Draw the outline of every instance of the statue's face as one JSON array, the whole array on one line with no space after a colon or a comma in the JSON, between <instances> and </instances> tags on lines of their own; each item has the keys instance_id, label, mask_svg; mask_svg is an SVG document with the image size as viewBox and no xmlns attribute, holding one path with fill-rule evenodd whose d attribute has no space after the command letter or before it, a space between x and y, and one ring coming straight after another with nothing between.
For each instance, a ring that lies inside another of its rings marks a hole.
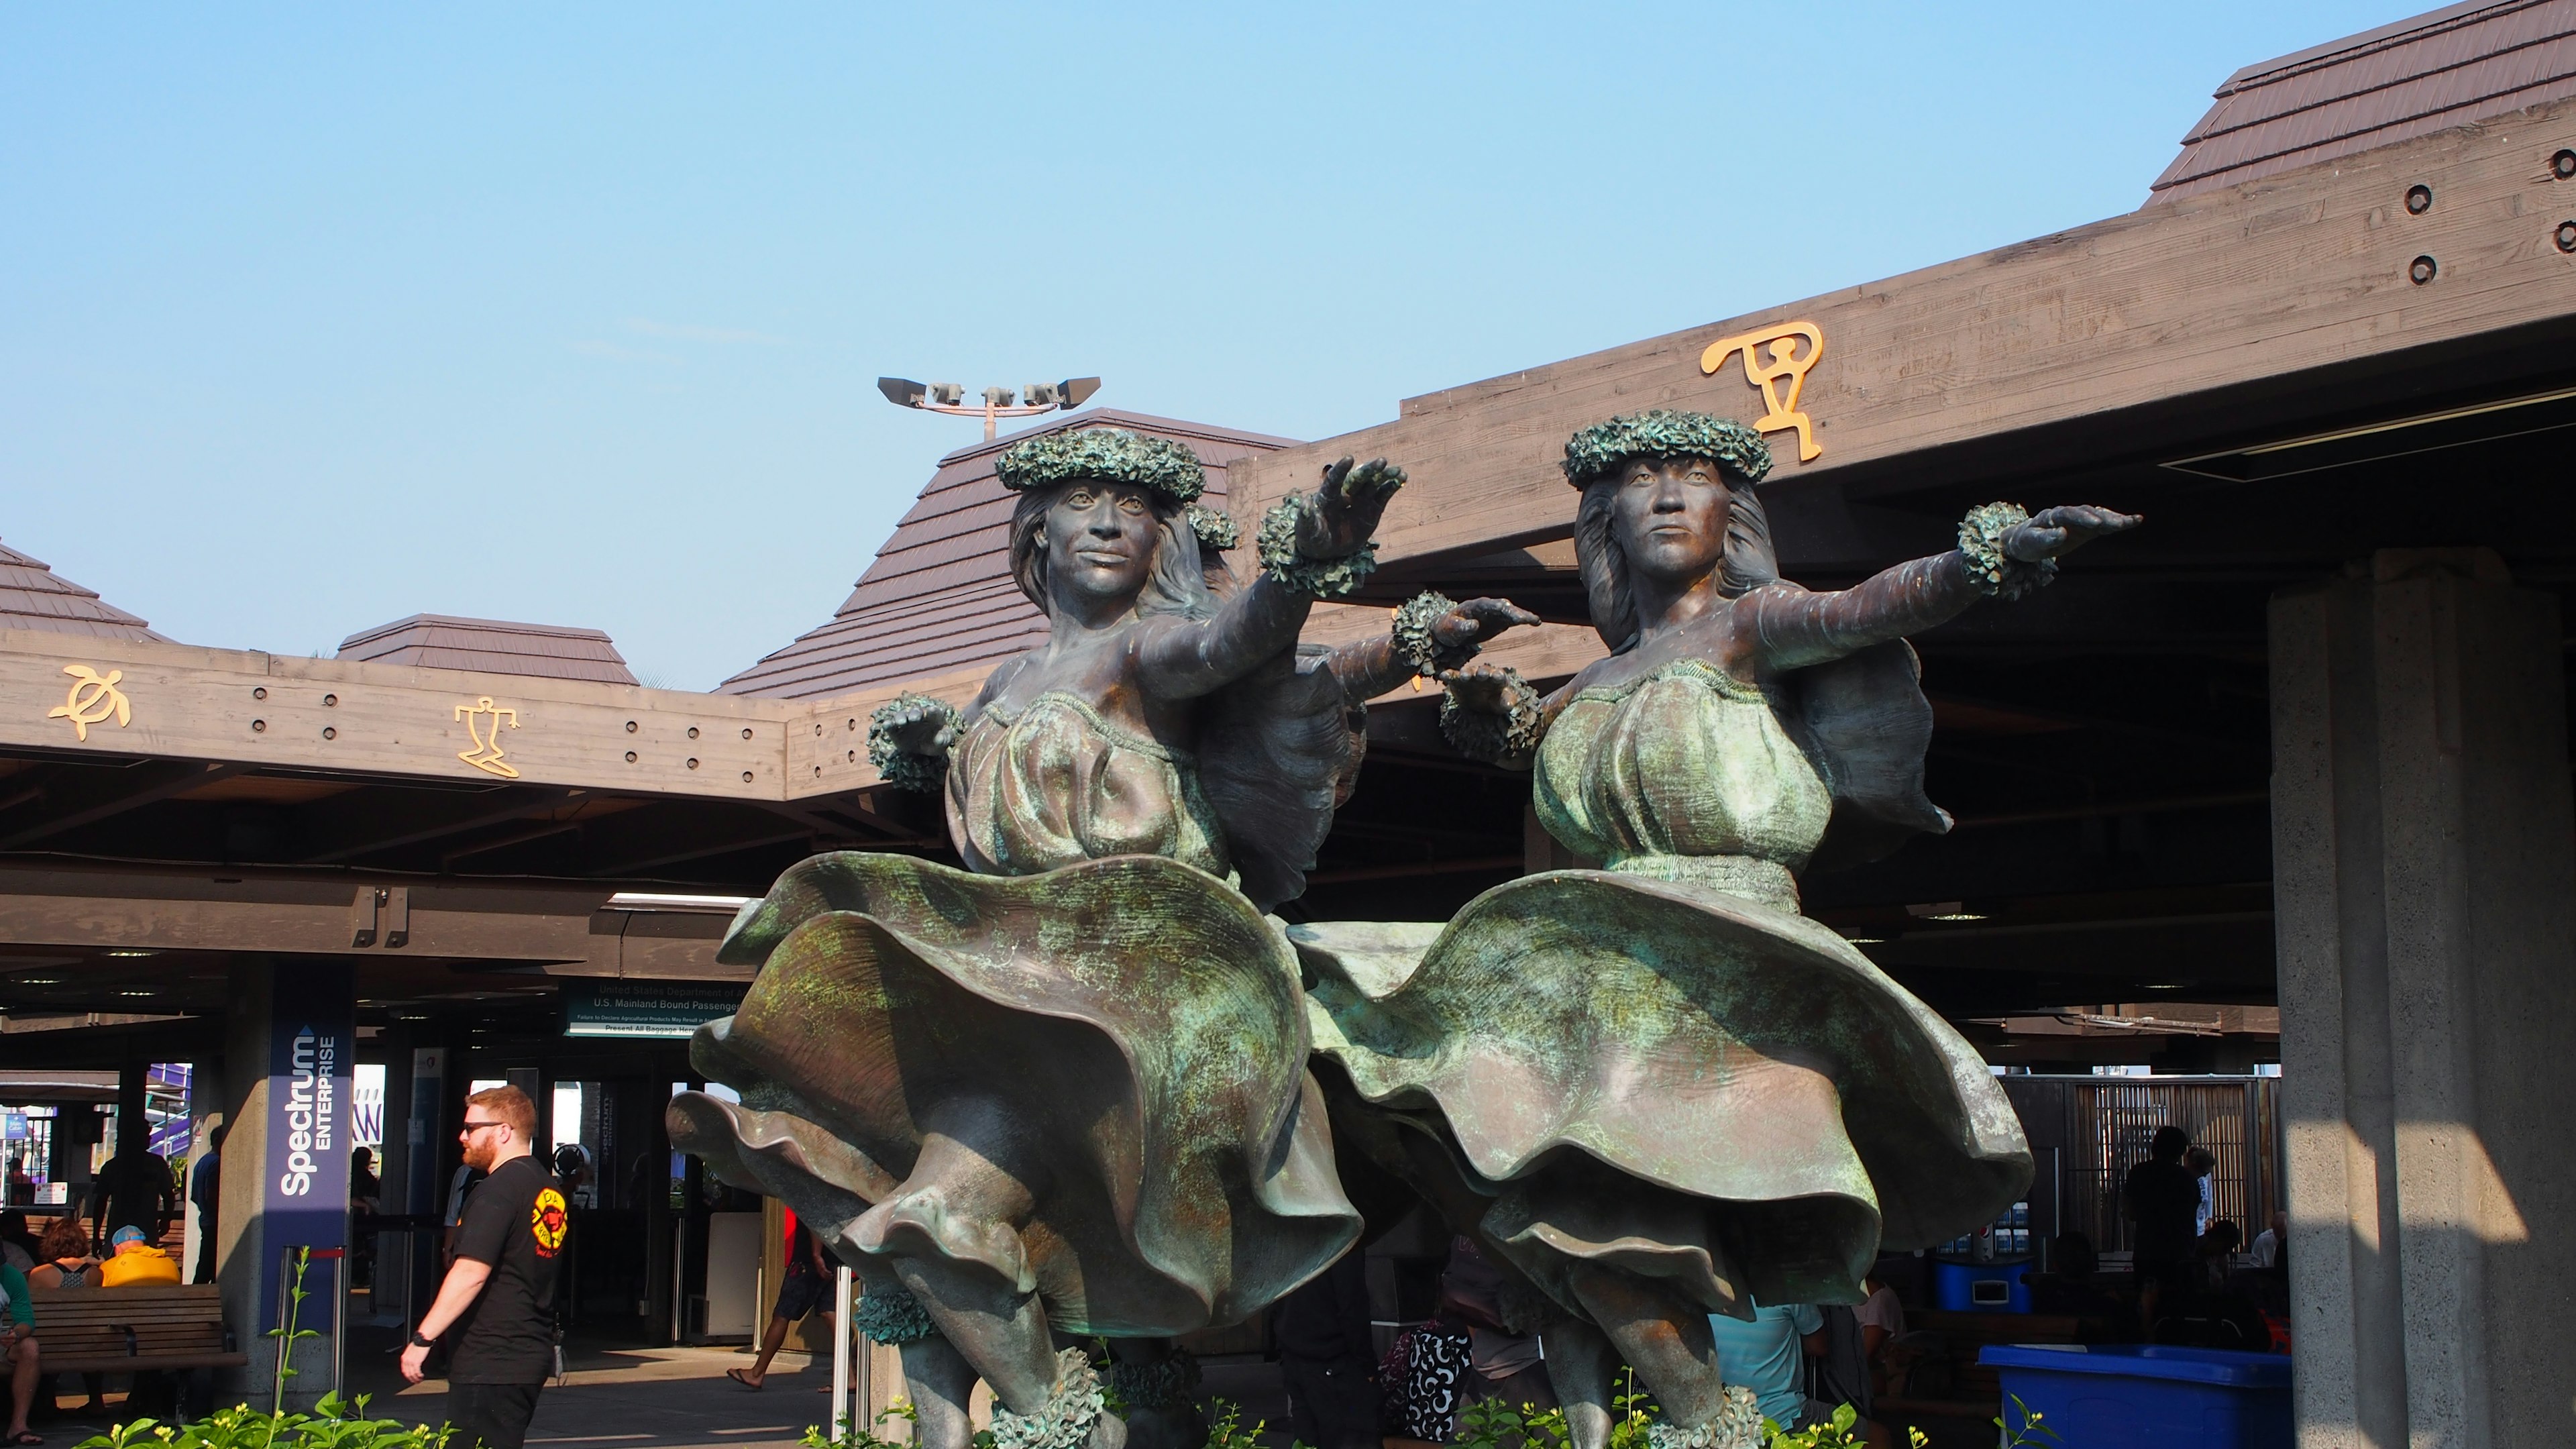
<instances>
[{"instance_id":1,"label":"statue's face","mask_svg":"<svg viewBox=\"0 0 2576 1449\"><path fill-rule=\"evenodd\" d=\"M1729 488L1716 465L1706 459L1631 460L1617 474L1613 534L1632 569L1665 586L1684 585L1712 572L1722 560L1727 529Z\"/></svg>"},{"instance_id":2,"label":"statue's face","mask_svg":"<svg viewBox=\"0 0 2576 1449\"><path fill-rule=\"evenodd\" d=\"M1141 593L1149 577L1160 526L1148 490L1130 484L1086 479L1067 483L1044 515L1049 585L1092 599L1132 598Z\"/></svg>"}]
</instances>

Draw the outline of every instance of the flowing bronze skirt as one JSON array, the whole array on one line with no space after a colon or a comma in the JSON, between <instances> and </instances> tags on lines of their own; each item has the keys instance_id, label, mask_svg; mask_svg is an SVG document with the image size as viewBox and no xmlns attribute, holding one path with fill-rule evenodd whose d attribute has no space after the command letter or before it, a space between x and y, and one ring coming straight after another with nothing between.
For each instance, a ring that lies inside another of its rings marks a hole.
<instances>
[{"instance_id":1,"label":"flowing bronze skirt","mask_svg":"<svg viewBox=\"0 0 2576 1449\"><path fill-rule=\"evenodd\" d=\"M1348 1131L1457 1218L1477 1210L1476 1231L1570 1310L1566 1272L1580 1261L1607 1262L1671 1284L1712 1311L1747 1314L1754 1303L1862 1302L1860 1281L1879 1250L1929 1247L1989 1223L2028 1187L2032 1162L2012 1110L1980 1057L1955 1031L1832 931L1808 919L1700 884L1580 869L1526 877L1485 892L1444 927L1334 923L1290 928L1309 969L1316 1053L1339 1067L1360 1117Z\"/></svg>"},{"instance_id":2,"label":"flowing bronze skirt","mask_svg":"<svg viewBox=\"0 0 2576 1449\"><path fill-rule=\"evenodd\" d=\"M979 876L902 856L845 851L798 864L737 923L719 958L762 966L737 1015L701 1028L691 1049L698 1070L742 1093L740 1105L686 1093L669 1113L675 1145L704 1157L722 1176L782 1196L854 1262L885 1251L935 1252L1040 1292L1056 1329L1119 1336L1173 1335L1243 1320L1324 1268L1355 1241L1360 1222L1338 1185L1321 1097L1305 1066L1309 1042L1295 956L1279 931L1223 880L1159 856L1115 856L1026 877ZM1012 1124L1035 1208L1002 1225L956 1212L938 1185L907 1182L922 1149L925 1117L973 1101Z\"/></svg>"}]
</instances>

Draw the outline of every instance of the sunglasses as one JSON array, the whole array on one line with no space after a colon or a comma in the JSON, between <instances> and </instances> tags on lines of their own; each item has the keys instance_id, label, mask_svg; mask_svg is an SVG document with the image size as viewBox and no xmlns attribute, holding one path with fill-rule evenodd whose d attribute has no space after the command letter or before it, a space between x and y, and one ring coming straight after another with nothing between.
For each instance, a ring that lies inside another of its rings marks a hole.
<instances>
[{"instance_id":1,"label":"sunglasses","mask_svg":"<svg viewBox=\"0 0 2576 1449\"><path fill-rule=\"evenodd\" d=\"M477 1122L465 1122L461 1124L461 1131L468 1134L488 1128L498 1127L508 1125L504 1122L499 1120L488 1120Z\"/></svg>"}]
</instances>

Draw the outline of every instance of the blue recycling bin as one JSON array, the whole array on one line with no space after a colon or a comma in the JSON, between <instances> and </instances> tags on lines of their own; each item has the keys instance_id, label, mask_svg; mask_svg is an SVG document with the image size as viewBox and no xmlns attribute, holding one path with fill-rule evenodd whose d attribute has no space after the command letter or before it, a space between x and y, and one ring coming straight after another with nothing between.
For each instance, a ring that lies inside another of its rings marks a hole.
<instances>
[{"instance_id":1,"label":"blue recycling bin","mask_svg":"<svg viewBox=\"0 0 2576 1449\"><path fill-rule=\"evenodd\" d=\"M2040 1422L2070 1449L2294 1449L2290 1358L2286 1356L2156 1345L1994 1345L1981 1350L1979 1363L1999 1370L2006 1427L2021 1427L2014 1400L2043 1416Z\"/></svg>"},{"instance_id":2,"label":"blue recycling bin","mask_svg":"<svg viewBox=\"0 0 2576 1449\"><path fill-rule=\"evenodd\" d=\"M2032 1311L2031 1293L2026 1278L2033 1264L2027 1255L2010 1255L1985 1263L1935 1253L1932 1257L1932 1295L1935 1306L1943 1311L2028 1314Z\"/></svg>"}]
</instances>

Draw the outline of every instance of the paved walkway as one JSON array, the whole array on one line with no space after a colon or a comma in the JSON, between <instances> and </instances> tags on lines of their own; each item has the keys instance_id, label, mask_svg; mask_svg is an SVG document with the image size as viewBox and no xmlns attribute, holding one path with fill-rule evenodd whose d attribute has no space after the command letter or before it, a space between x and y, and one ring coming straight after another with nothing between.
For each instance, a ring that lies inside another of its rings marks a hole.
<instances>
[{"instance_id":1,"label":"paved walkway","mask_svg":"<svg viewBox=\"0 0 2576 1449\"><path fill-rule=\"evenodd\" d=\"M763 1390L752 1392L724 1378L725 1370L749 1365L751 1355L742 1347L610 1348L574 1344L567 1381L544 1389L527 1442L532 1449L719 1449L793 1449L808 1426L821 1425L828 1414L828 1369L802 1354L784 1351L775 1359ZM346 1352L350 1392L371 1394L370 1415L435 1424L444 1420L446 1384L442 1379L406 1386L397 1375L393 1334L357 1328ZM1285 1446L1286 1408L1275 1365L1208 1365L1201 1391L1243 1404L1243 1428L1267 1419L1269 1441ZM37 1425L49 1449L69 1449L125 1417L119 1392L103 1417L75 1413Z\"/></svg>"}]
</instances>

